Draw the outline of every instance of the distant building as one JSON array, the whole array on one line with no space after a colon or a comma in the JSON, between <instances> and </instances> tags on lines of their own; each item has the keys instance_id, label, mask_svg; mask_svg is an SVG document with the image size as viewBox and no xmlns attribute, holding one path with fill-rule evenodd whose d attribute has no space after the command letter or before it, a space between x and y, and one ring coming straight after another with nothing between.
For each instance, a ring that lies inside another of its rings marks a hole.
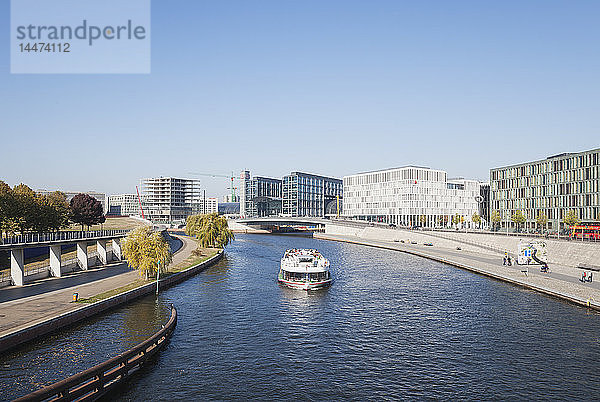
<instances>
[{"instance_id":1,"label":"distant building","mask_svg":"<svg viewBox=\"0 0 600 402\"><path fill-rule=\"evenodd\" d=\"M409 226L444 227L452 227L452 218L459 214L462 226L470 221L473 214L479 212L480 186L477 181L462 179L448 179L446 171L414 166L403 167L356 174L343 178L344 202L343 216L351 218Z\"/></svg>"},{"instance_id":2,"label":"distant building","mask_svg":"<svg viewBox=\"0 0 600 402\"><path fill-rule=\"evenodd\" d=\"M67 202L70 202L72 198L76 195L81 193L86 194L93 197L101 203L105 214L107 213L108 209L107 197L106 194L93 191L81 192L70 191L54 190L49 190L41 189L36 191L36 193L42 195L46 195L55 191L60 191L64 193L67 198Z\"/></svg>"},{"instance_id":3,"label":"distant building","mask_svg":"<svg viewBox=\"0 0 600 402\"><path fill-rule=\"evenodd\" d=\"M119 194L108 196L108 215L129 216L142 216L142 212L140 208L140 199L142 203L142 207L145 207L147 196L143 195L138 198L137 194Z\"/></svg>"},{"instance_id":4,"label":"distant building","mask_svg":"<svg viewBox=\"0 0 600 402\"><path fill-rule=\"evenodd\" d=\"M240 215L243 217L256 217L277 215L281 213L282 193L282 181L278 179L259 176L251 177L249 171L244 171L242 175L243 179L240 203Z\"/></svg>"},{"instance_id":5,"label":"distant building","mask_svg":"<svg viewBox=\"0 0 600 402\"><path fill-rule=\"evenodd\" d=\"M233 203L219 203L218 207L218 211L219 215L230 215L228 216L234 215L238 217L239 217L240 213L240 204L239 202L235 202Z\"/></svg>"},{"instance_id":6,"label":"distant building","mask_svg":"<svg viewBox=\"0 0 600 402\"><path fill-rule=\"evenodd\" d=\"M224 196L223 197L223 202L226 203L239 203L240 199L241 198L237 195L227 194Z\"/></svg>"},{"instance_id":7,"label":"distant building","mask_svg":"<svg viewBox=\"0 0 600 402\"><path fill-rule=\"evenodd\" d=\"M182 222L189 216L202 212L204 204L200 191L200 182L194 179L190 179L169 177L159 177L157 178L149 178L141 180L142 194L146 197L147 207L145 211L146 218L155 223L165 223ZM218 207L218 201L216 201L215 211ZM207 201L207 209L211 209L208 205Z\"/></svg>"},{"instance_id":8,"label":"distant building","mask_svg":"<svg viewBox=\"0 0 600 402\"><path fill-rule=\"evenodd\" d=\"M201 214L210 213L218 213L219 207L219 202L217 197L207 197L205 203L203 199L202 198L199 207L198 205L197 213ZM206 204L206 208L204 207Z\"/></svg>"},{"instance_id":9,"label":"distant building","mask_svg":"<svg viewBox=\"0 0 600 402\"><path fill-rule=\"evenodd\" d=\"M534 227L537 216L542 212L548 219L550 228L556 230L562 227L561 223L568 211L574 210L581 221L588 222L600 220L600 148L576 153L564 153L541 160L496 168L490 170L490 199L492 211L499 211L502 217L501 226L515 227L510 217L518 210L525 214L528 227Z\"/></svg>"},{"instance_id":10,"label":"distant building","mask_svg":"<svg viewBox=\"0 0 600 402\"><path fill-rule=\"evenodd\" d=\"M485 183L480 183L480 197L478 201L479 203L479 214L482 218L482 219L486 224L490 224L490 186L489 182Z\"/></svg>"},{"instance_id":11,"label":"distant building","mask_svg":"<svg viewBox=\"0 0 600 402\"><path fill-rule=\"evenodd\" d=\"M327 214L336 214L338 205L340 205L343 194L343 183L341 179L333 178L300 172L292 172L291 174L283 177L282 196L282 213L284 216L299 217L323 217Z\"/></svg>"}]
</instances>

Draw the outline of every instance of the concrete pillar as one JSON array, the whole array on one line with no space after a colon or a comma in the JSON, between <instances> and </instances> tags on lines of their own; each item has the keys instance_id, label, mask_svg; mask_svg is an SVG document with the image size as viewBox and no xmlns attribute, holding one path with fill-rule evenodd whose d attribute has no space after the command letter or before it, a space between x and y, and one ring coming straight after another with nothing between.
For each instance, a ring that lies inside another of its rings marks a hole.
<instances>
[{"instance_id":1,"label":"concrete pillar","mask_svg":"<svg viewBox=\"0 0 600 402\"><path fill-rule=\"evenodd\" d=\"M49 246L50 250L50 263L51 275L54 277L61 277L61 246L59 245Z\"/></svg>"},{"instance_id":2,"label":"concrete pillar","mask_svg":"<svg viewBox=\"0 0 600 402\"><path fill-rule=\"evenodd\" d=\"M88 268L88 260L87 245L87 241L82 241L84 242L78 242L77 245L77 258L80 266L83 270L87 270Z\"/></svg>"},{"instance_id":3,"label":"concrete pillar","mask_svg":"<svg viewBox=\"0 0 600 402\"><path fill-rule=\"evenodd\" d=\"M107 257L107 242L104 240L100 240L96 241L97 251L99 259L103 265L106 265L108 260Z\"/></svg>"},{"instance_id":4,"label":"concrete pillar","mask_svg":"<svg viewBox=\"0 0 600 402\"><path fill-rule=\"evenodd\" d=\"M13 281L16 286L23 286L24 282L24 258L23 249L13 249L10 251L11 269L11 276Z\"/></svg>"},{"instance_id":5,"label":"concrete pillar","mask_svg":"<svg viewBox=\"0 0 600 402\"><path fill-rule=\"evenodd\" d=\"M112 245L113 255L115 260L120 261L122 260L122 255L121 250L120 239L116 238L112 240Z\"/></svg>"}]
</instances>

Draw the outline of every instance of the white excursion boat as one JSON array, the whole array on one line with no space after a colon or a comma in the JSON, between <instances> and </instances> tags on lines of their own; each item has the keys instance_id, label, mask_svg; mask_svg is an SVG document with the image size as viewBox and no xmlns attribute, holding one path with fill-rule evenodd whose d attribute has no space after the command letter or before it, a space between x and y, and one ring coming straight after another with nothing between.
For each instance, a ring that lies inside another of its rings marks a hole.
<instances>
[{"instance_id":1,"label":"white excursion boat","mask_svg":"<svg viewBox=\"0 0 600 402\"><path fill-rule=\"evenodd\" d=\"M322 288L330 285L332 281L331 275L329 271L329 261L320 254L317 250L307 249L294 249L286 251L281 261L281 266L278 277L278 282L291 288L307 290Z\"/></svg>"}]
</instances>

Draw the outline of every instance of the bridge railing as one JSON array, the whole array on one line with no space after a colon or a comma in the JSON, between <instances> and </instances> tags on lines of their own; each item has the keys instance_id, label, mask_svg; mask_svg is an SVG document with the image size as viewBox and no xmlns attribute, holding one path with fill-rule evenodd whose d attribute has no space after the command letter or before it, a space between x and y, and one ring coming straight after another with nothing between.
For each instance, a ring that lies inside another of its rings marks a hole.
<instances>
[{"instance_id":1,"label":"bridge railing","mask_svg":"<svg viewBox=\"0 0 600 402\"><path fill-rule=\"evenodd\" d=\"M93 239L98 238L123 236L127 234L128 230L122 230L117 230L82 231L67 231L44 233L27 233L19 235L7 236L0 239L0 245L12 245L40 243L75 240Z\"/></svg>"},{"instance_id":2,"label":"bridge railing","mask_svg":"<svg viewBox=\"0 0 600 402\"><path fill-rule=\"evenodd\" d=\"M124 381L131 372L140 368L142 364L160 350L171 336L177 323L177 310L172 306L170 319L163 327L151 337L123 353L91 368L17 399L15 401L43 401L47 400L60 401L87 401L96 400Z\"/></svg>"}]
</instances>

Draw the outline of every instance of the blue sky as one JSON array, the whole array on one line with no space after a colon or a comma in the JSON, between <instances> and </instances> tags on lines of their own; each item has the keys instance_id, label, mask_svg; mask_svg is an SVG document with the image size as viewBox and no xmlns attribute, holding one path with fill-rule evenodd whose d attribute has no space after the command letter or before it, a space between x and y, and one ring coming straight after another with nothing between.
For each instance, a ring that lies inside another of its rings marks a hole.
<instances>
[{"instance_id":1,"label":"blue sky","mask_svg":"<svg viewBox=\"0 0 600 402\"><path fill-rule=\"evenodd\" d=\"M413 164L448 170L449 175L486 179L492 167L543 158L561 152L600 148L600 59L598 50L600 2L596 1L343 1L243 1L153 0L152 5L152 72L148 75L10 75L9 28L0 30L0 178L13 185L23 181L35 188L102 191L109 193L133 192L140 178L163 175L191 177L190 172L227 174L249 168L256 175L278 176L297 170L339 177L357 172ZM227 194L228 180L200 178L210 195ZM9 1L0 2L0 18L9 26Z\"/></svg>"}]
</instances>

